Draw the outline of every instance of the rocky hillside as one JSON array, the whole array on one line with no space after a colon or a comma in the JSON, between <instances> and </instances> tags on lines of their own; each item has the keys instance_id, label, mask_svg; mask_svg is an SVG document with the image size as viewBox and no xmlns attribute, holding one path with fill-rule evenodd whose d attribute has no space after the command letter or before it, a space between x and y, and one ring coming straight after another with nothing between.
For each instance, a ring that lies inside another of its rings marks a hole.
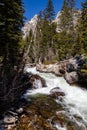
<instances>
[{"instance_id":1,"label":"rocky hillside","mask_svg":"<svg viewBox=\"0 0 87 130\"><path fill-rule=\"evenodd\" d=\"M28 34L30 30L34 31L32 32L35 33L37 22L38 24L38 15L35 15L31 20L26 23L22 29L23 34L23 38L25 38ZM73 17L73 21L75 28L77 24L77 22L78 18L79 19L81 12L80 10L74 10ZM59 26L60 22L61 11L59 11L54 21L53 22L57 23L57 32L60 32L61 31Z\"/></svg>"},{"instance_id":2,"label":"rocky hillside","mask_svg":"<svg viewBox=\"0 0 87 130\"><path fill-rule=\"evenodd\" d=\"M26 23L22 29L23 34L23 38L24 38L28 35L30 30L34 31L32 32L35 33L36 26L38 21L38 15L35 15L31 20Z\"/></svg>"},{"instance_id":3,"label":"rocky hillside","mask_svg":"<svg viewBox=\"0 0 87 130\"><path fill-rule=\"evenodd\" d=\"M73 21L74 27L76 27L78 19L80 18L81 10L74 10L73 13L74 11L73 16ZM59 11L54 21L56 24L57 22L57 32L60 32L61 31L60 26L60 21L61 11Z\"/></svg>"}]
</instances>

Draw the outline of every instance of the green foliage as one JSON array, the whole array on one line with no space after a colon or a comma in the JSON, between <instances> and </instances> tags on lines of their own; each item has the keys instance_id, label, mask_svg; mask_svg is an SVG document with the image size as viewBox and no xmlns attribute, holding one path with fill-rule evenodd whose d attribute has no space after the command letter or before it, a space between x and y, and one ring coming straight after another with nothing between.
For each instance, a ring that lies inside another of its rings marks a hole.
<instances>
[{"instance_id":1,"label":"green foliage","mask_svg":"<svg viewBox=\"0 0 87 130\"><path fill-rule=\"evenodd\" d=\"M53 4L52 0L48 0L48 2L45 10L44 11L44 16L47 20L51 20L50 21L54 19L55 13Z\"/></svg>"},{"instance_id":2,"label":"green foliage","mask_svg":"<svg viewBox=\"0 0 87 130\"><path fill-rule=\"evenodd\" d=\"M40 53L43 60L43 58L46 54L47 56L48 48L48 44L50 43L48 43L50 39L50 35L49 37L50 33L49 35L50 28L49 23L47 20L43 20L43 22L41 26L41 36L40 49Z\"/></svg>"},{"instance_id":3,"label":"green foliage","mask_svg":"<svg viewBox=\"0 0 87 130\"><path fill-rule=\"evenodd\" d=\"M85 53L87 54L87 0L84 0L86 1L82 3L82 11L81 15L80 28L80 44L83 46L84 52Z\"/></svg>"},{"instance_id":4,"label":"green foliage","mask_svg":"<svg viewBox=\"0 0 87 130\"><path fill-rule=\"evenodd\" d=\"M73 19L73 13L75 12L72 12L72 9L70 5L72 4L70 3L71 1L64 0L61 12L60 19L60 24L59 25L61 30L68 32L68 33L72 30L74 30Z\"/></svg>"},{"instance_id":5,"label":"green foliage","mask_svg":"<svg viewBox=\"0 0 87 130\"><path fill-rule=\"evenodd\" d=\"M6 62L4 61L10 62L8 63L14 66L17 62L19 53L20 44L19 43L21 40L22 36L21 32L21 28L23 24L23 13L24 11L22 7L22 3L21 0L18 0L16 3L15 0L6 0L2 2L4 3L0 5L1 6L0 11L0 50L1 48L0 53L0 55L3 56L3 61Z\"/></svg>"},{"instance_id":6,"label":"green foliage","mask_svg":"<svg viewBox=\"0 0 87 130\"><path fill-rule=\"evenodd\" d=\"M24 11L22 1L20 0L14 1L16 0L0 0L0 96L0 100L8 100L7 96L8 97L9 97L11 92L10 92L13 88L17 87L16 84L17 84L16 81L18 74L21 62L22 62L22 58L23 54L22 51L20 54L21 48L22 36L21 29L23 25L23 15ZM22 73L22 69L20 69L21 75ZM12 98L14 98L13 92L12 94ZM5 95L7 95L6 99L4 99ZM2 95L3 98L1 98ZM15 84L14 82L15 79Z\"/></svg>"},{"instance_id":7,"label":"green foliage","mask_svg":"<svg viewBox=\"0 0 87 130\"><path fill-rule=\"evenodd\" d=\"M87 1L82 4L83 7L82 12L82 16L80 20L78 21L78 25L76 26L75 27L74 22L75 14L79 11L75 9L75 0L64 0L63 3L61 13L60 17L59 15L60 21L59 25L60 31L61 32L57 32L56 29L57 25L51 21L54 19L54 9L53 5L52 0L48 0L47 6L46 7L44 11L40 11L39 18L36 30L36 35L34 36L32 41L33 41L30 48L29 57L35 60L31 60L38 63L39 59L43 62L47 62L48 63L52 61L61 60L68 58L72 57L70 56L74 56L77 54L82 54L87 53L87 7L86 3ZM31 43L28 38L29 44Z\"/></svg>"}]
</instances>

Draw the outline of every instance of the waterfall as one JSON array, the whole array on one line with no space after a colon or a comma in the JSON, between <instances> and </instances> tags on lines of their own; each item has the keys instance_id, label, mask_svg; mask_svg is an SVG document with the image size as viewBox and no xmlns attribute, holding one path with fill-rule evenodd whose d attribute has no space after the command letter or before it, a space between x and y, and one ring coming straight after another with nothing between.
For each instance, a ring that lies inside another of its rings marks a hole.
<instances>
[{"instance_id":1,"label":"waterfall","mask_svg":"<svg viewBox=\"0 0 87 130\"><path fill-rule=\"evenodd\" d=\"M83 89L79 88L81 87L76 86L72 86L67 83L63 77L58 77L53 74L49 73L41 73L37 71L36 70L35 66L34 68L25 68L27 72L31 72L33 74L37 74L42 77L46 81L47 87L41 88L40 86L38 89L32 90L27 90L26 94L25 95L26 99L28 96L29 95L31 95L39 93L42 94L49 94L51 89L56 88L54 87L59 87L65 94L65 96L63 98L63 102L61 102L65 105L66 109L67 116L72 120L76 122L77 124L82 126L83 130L86 130L85 123L87 126L87 90ZM57 124L56 123L56 128L58 128L58 130L66 130L66 126L63 128L62 128ZM76 120L76 118L74 118L74 115L78 117L81 120ZM58 100L55 101L58 102ZM57 114L59 113L57 112L56 112Z\"/></svg>"}]
</instances>

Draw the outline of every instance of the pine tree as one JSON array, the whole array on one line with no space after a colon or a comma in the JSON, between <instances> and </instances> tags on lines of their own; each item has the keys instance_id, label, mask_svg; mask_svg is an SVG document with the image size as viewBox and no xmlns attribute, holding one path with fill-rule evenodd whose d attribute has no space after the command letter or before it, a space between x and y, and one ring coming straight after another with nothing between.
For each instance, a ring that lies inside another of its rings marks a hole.
<instances>
[{"instance_id":1,"label":"pine tree","mask_svg":"<svg viewBox=\"0 0 87 130\"><path fill-rule=\"evenodd\" d=\"M73 13L74 13L73 8L74 8L74 3L72 4L72 0L64 0L64 2L63 2L62 10L61 10L61 15L60 15L60 24L59 24L62 31L65 31L68 32L74 28L74 24L73 24ZM74 2L74 1L73 1Z\"/></svg>"},{"instance_id":2,"label":"pine tree","mask_svg":"<svg viewBox=\"0 0 87 130\"><path fill-rule=\"evenodd\" d=\"M76 42L76 33L74 25L73 19L75 8L75 0L64 0L61 12L60 18L60 22L59 26L61 30L60 37L63 37L65 41L64 41L60 38L61 39L60 44L61 42L61 48L65 47L63 48L66 48L62 50L64 50L63 54L70 56L72 55L72 50L73 46ZM66 49L69 48L71 49Z\"/></svg>"},{"instance_id":3,"label":"pine tree","mask_svg":"<svg viewBox=\"0 0 87 130\"><path fill-rule=\"evenodd\" d=\"M61 12L60 19L60 24L59 25L61 30L64 31L68 31L69 26L69 22L70 16L68 4L66 0L64 0Z\"/></svg>"},{"instance_id":4,"label":"pine tree","mask_svg":"<svg viewBox=\"0 0 87 130\"><path fill-rule=\"evenodd\" d=\"M24 11L22 1L20 0L14 1L16 0L0 0L0 55L1 61L0 72L0 99L1 101L8 100L8 97L12 95L9 95L12 94L13 96L13 91L11 94L10 91L10 90L17 86L17 81L16 81L18 74L19 70L18 69L20 65L21 60L20 49L20 43L22 39L22 36L21 29L23 25L23 15ZM1 98L2 95L3 98ZM15 84L14 82L15 81ZM13 97L12 98L13 100Z\"/></svg>"},{"instance_id":5,"label":"pine tree","mask_svg":"<svg viewBox=\"0 0 87 130\"><path fill-rule=\"evenodd\" d=\"M83 47L85 53L87 54L87 0L84 0L86 1L82 3L82 10L81 17L80 28L79 32L80 30L80 43Z\"/></svg>"},{"instance_id":6,"label":"pine tree","mask_svg":"<svg viewBox=\"0 0 87 130\"><path fill-rule=\"evenodd\" d=\"M5 6L5 13L6 11L5 16L5 28L6 34L5 33L6 37L5 41L6 40L8 41L6 41L6 48L5 52L6 50L5 57L5 61L7 58L12 65L13 63L13 66L16 64L19 53L20 44L19 43L21 39L21 28L23 24L23 13L22 4L21 0L18 0L16 3L15 0L6 0L5 4L6 8ZM10 40L8 40L6 39L9 39Z\"/></svg>"},{"instance_id":7,"label":"pine tree","mask_svg":"<svg viewBox=\"0 0 87 130\"><path fill-rule=\"evenodd\" d=\"M3 36L0 39L3 39L3 41L1 41L1 45L5 47L4 48L3 58L6 62L7 59L10 63L15 64L18 53L19 43L22 35L21 34L21 28L23 24L23 15L22 2L19 0L16 3L15 0L5 0L4 2L4 6L1 10L1 15L4 15L1 17L4 17L3 21L4 25L2 27L3 32L0 32L1 33L3 33L0 36Z\"/></svg>"},{"instance_id":8,"label":"pine tree","mask_svg":"<svg viewBox=\"0 0 87 130\"><path fill-rule=\"evenodd\" d=\"M76 8L75 7L75 1L77 0L67 0L68 6L72 9Z\"/></svg>"},{"instance_id":9,"label":"pine tree","mask_svg":"<svg viewBox=\"0 0 87 130\"><path fill-rule=\"evenodd\" d=\"M48 2L45 10L44 11L45 18L50 21L54 19L55 13L53 4L52 0L48 0Z\"/></svg>"},{"instance_id":10,"label":"pine tree","mask_svg":"<svg viewBox=\"0 0 87 130\"><path fill-rule=\"evenodd\" d=\"M4 44L5 38L5 15L4 17L5 11L4 13L5 9L5 4L3 0L1 0L0 3L0 54L1 58L2 58L4 50L5 44L4 46L5 42Z\"/></svg>"}]
</instances>

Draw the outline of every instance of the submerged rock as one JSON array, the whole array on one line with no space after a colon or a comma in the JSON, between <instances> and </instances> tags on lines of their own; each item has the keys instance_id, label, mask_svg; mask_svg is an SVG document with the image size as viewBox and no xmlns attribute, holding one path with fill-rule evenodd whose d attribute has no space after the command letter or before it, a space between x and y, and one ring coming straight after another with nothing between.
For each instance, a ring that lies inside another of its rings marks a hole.
<instances>
[{"instance_id":1,"label":"submerged rock","mask_svg":"<svg viewBox=\"0 0 87 130\"><path fill-rule=\"evenodd\" d=\"M36 130L34 129L41 130L56 130L58 129L54 128L55 127L51 125L51 119L55 114L56 110L61 110L62 108L62 107L59 103L59 106L51 97L44 95L37 95L33 97L31 97L32 101L32 103L27 106L25 110L26 110L27 114L28 112L29 114L25 116L20 118L20 122L18 124L17 128L21 130L27 129L32 130Z\"/></svg>"},{"instance_id":2,"label":"submerged rock","mask_svg":"<svg viewBox=\"0 0 87 130\"><path fill-rule=\"evenodd\" d=\"M50 92L50 96L54 98L58 98L60 96L65 96L65 94L60 88L56 87L57 88L53 88Z\"/></svg>"},{"instance_id":3,"label":"submerged rock","mask_svg":"<svg viewBox=\"0 0 87 130\"><path fill-rule=\"evenodd\" d=\"M31 97L32 103L28 104L30 105L26 107L25 110L27 113L27 115L23 116L21 116L19 121L17 125L17 129L20 130L60 130L64 129L69 130L84 130L84 126L83 128L82 125L78 124L77 119L76 120L74 116L73 119L71 115L70 115L68 110L62 105L54 100L52 97L44 95L35 95L37 96L32 97L34 96ZM54 89L58 89L60 88L56 88ZM59 98L58 100L60 100Z\"/></svg>"}]
</instances>

